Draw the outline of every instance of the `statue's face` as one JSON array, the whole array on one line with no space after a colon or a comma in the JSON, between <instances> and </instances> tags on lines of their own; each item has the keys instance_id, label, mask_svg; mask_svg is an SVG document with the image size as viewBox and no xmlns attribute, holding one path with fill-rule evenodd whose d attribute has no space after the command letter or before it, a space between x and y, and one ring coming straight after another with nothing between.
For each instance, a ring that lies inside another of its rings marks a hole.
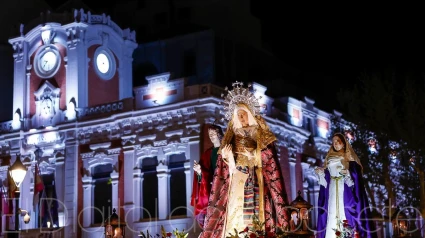
<instances>
[{"instance_id":1,"label":"statue's face","mask_svg":"<svg viewBox=\"0 0 425 238\"><path fill-rule=\"evenodd\" d=\"M246 111L245 110L239 109L237 112L237 117L239 120L243 128L244 127L249 125L248 120L248 115Z\"/></svg>"},{"instance_id":2,"label":"statue's face","mask_svg":"<svg viewBox=\"0 0 425 238\"><path fill-rule=\"evenodd\" d=\"M210 140L211 140L211 142L215 144L216 143L220 143L220 140L219 135L216 130L209 129L208 131Z\"/></svg>"},{"instance_id":3,"label":"statue's face","mask_svg":"<svg viewBox=\"0 0 425 238\"><path fill-rule=\"evenodd\" d=\"M344 146L343 142L341 140L338 136L334 136L332 140L332 144L335 150L336 151L337 151L341 150Z\"/></svg>"}]
</instances>

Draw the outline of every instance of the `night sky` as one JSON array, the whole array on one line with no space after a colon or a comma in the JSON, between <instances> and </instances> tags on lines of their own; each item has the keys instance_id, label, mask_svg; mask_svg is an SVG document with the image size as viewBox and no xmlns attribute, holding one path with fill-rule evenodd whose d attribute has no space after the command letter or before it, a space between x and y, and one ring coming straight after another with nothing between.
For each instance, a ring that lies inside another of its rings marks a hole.
<instances>
[{"instance_id":1,"label":"night sky","mask_svg":"<svg viewBox=\"0 0 425 238\"><path fill-rule=\"evenodd\" d=\"M266 36L271 42L274 54L288 64L300 69L303 73L299 80L300 85L307 85L305 93L316 99L316 103L322 107L328 109L340 107L332 93L341 89L350 89L358 80L359 75L363 72L379 71L385 69L392 68L398 70L411 70L417 72L423 72L425 68L424 42L424 18L414 12L414 6L405 11L402 5L394 6L381 6L377 8L370 6L351 6L347 5L311 7L298 7L273 4L258 0L254 0L254 13L263 19L263 29Z\"/></svg>"},{"instance_id":2,"label":"night sky","mask_svg":"<svg viewBox=\"0 0 425 238\"><path fill-rule=\"evenodd\" d=\"M425 41L424 32L425 18L414 9L422 9L415 6L406 9L401 5L375 7L370 5L360 6L342 5L316 6L287 4L286 1L252 0L251 13L260 19L262 24L262 37L269 50L286 64L296 69L300 72L292 81L301 86L290 94L281 96L292 96L301 100L305 96L315 99L317 107L329 112L333 109L339 109L339 105L336 99L335 92L341 89L350 89L356 83L361 72L379 70L386 68L406 68L419 72L423 72L425 67L425 53L424 49ZM82 0L93 10L99 12L107 12L114 7L114 0L108 5L104 1L100 6L92 0ZM46 0L53 8L66 1L61 0ZM114 21L119 22L119 16L112 16Z\"/></svg>"}]
</instances>

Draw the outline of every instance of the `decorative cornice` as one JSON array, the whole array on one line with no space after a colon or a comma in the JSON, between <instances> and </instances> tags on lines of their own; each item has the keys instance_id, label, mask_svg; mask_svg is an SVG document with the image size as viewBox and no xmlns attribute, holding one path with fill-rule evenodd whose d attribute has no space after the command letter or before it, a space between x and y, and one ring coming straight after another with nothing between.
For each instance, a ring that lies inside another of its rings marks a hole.
<instances>
[{"instance_id":1,"label":"decorative cornice","mask_svg":"<svg viewBox=\"0 0 425 238\"><path fill-rule=\"evenodd\" d=\"M82 159L93 158L95 154L95 152L93 151L85 153L80 153L80 155Z\"/></svg>"},{"instance_id":2,"label":"decorative cornice","mask_svg":"<svg viewBox=\"0 0 425 238\"><path fill-rule=\"evenodd\" d=\"M286 147L293 147L301 149L303 145L308 138L310 134L310 132L288 124L284 122L276 120L274 120L269 122L270 127L272 131L276 136L279 141Z\"/></svg>"},{"instance_id":3,"label":"decorative cornice","mask_svg":"<svg viewBox=\"0 0 425 238\"><path fill-rule=\"evenodd\" d=\"M136 143L136 135L131 135L127 136L124 136L120 138L122 139L121 143L123 146L130 145L132 145Z\"/></svg>"},{"instance_id":4,"label":"decorative cornice","mask_svg":"<svg viewBox=\"0 0 425 238\"><path fill-rule=\"evenodd\" d=\"M321 153L325 153L329 150L330 146L330 142L326 139L319 137L314 137L315 147L317 151Z\"/></svg>"}]
</instances>

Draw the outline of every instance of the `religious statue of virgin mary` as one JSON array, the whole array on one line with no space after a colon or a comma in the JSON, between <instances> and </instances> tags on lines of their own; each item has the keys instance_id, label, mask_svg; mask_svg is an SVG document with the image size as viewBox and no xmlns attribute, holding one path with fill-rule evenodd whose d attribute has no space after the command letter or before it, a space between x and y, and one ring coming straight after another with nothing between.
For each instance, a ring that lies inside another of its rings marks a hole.
<instances>
[{"instance_id":1,"label":"religious statue of virgin mary","mask_svg":"<svg viewBox=\"0 0 425 238\"><path fill-rule=\"evenodd\" d=\"M250 84L247 89L241 82L234 82L232 91L226 88L227 96L223 95L224 99L223 103L224 115L228 122L227 129L222 140L218 153L217 165L214 175L203 230L199 237L210 238L222 238L235 230L240 231L253 226L253 217L258 218L260 222L264 222L266 230L273 231L278 227L285 230L289 227L289 216L285 207L288 203L281 169L277 156L275 144L276 138L269 128L265 120L260 114L260 104L250 89Z\"/></svg>"},{"instance_id":2,"label":"religious statue of virgin mary","mask_svg":"<svg viewBox=\"0 0 425 238\"><path fill-rule=\"evenodd\" d=\"M324 166L315 170L319 178L320 188L318 202L318 208L317 238L332 238L337 237L336 232L344 229L344 222L356 231L361 237L368 238L372 238L376 237L376 231L371 216L368 199L364 185L362 173L362 166L360 161L350 144L344 135L340 133L335 133L332 138L332 144L325 158Z\"/></svg>"}]
</instances>

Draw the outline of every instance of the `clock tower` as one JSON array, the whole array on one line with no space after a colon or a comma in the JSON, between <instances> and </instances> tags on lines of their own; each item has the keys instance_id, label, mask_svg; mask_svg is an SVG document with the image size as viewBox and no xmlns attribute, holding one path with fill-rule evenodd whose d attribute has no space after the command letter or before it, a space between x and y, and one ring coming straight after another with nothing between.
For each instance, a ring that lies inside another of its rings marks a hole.
<instances>
[{"instance_id":1,"label":"clock tower","mask_svg":"<svg viewBox=\"0 0 425 238\"><path fill-rule=\"evenodd\" d=\"M128 29L121 29L106 15L94 15L89 12L75 10L73 17L65 14L51 15L48 19L58 19L58 21L46 22L35 27L24 33L24 26L21 24L21 36L9 40L14 50L14 65L13 120L12 125L15 130L21 129L25 130L53 126L75 120L78 118L77 108L87 108L122 100L132 97L132 54L137 45L135 41L135 32Z\"/></svg>"}]
</instances>

